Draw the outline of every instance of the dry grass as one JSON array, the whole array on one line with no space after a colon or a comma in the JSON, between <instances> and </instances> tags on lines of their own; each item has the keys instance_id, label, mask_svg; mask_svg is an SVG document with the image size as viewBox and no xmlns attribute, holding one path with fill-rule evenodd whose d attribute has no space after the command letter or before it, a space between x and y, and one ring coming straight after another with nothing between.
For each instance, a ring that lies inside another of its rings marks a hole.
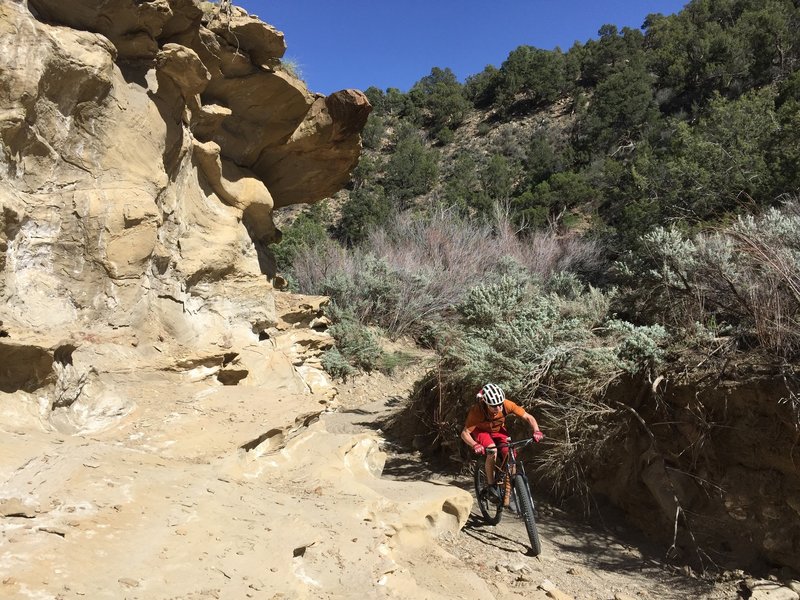
<instances>
[{"instance_id":1,"label":"dry grass","mask_svg":"<svg viewBox=\"0 0 800 600\"><path fill-rule=\"evenodd\" d=\"M595 269L601 264L601 252L596 244L573 238L562 238L549 231L521 232L514 228L506 214L499 210L493 225L482 225L464 221L449 211L443 210L425 217L414 216L408 213L397 216L391 227L374 230L362 247L347 251L328 239L300 253L292 265L294 279L301 293L331 294L337 302L350 308L362 322L380 325L393 337L407 334L418 338L432 323L445 319L474 285L495 279L511 271L522 271L543 279L556 272L577 269L585 271Z\"/></svg>"}]
</instances>

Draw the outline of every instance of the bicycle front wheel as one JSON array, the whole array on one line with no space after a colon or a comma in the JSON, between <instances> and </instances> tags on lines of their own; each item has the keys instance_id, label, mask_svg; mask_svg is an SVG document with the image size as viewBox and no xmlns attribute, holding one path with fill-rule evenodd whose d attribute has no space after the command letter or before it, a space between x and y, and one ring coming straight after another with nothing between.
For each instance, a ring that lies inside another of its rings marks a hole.
<instances>
[{"instance_id":1,"label":"bicycle front wheel","mask_svg":"<svg viewBox=\"0 0 800 600\"><path fill-rule=\"evenodd\" d=\"M538 556L541 552L541 545L534 517L534 511L528 484L525 477L519 474L514 477L514 488L517 502L520 513L524 520L531 546L532 556Z\"/></svg>"},{"instance_id":2,"label":"bicycle front wheel","mask_svg":"<svg viewBox=\"0 0 800 600\"><path fill-rule=\"evenodd\" d=\"M487 481L484 468L484 461L478 460L475 465L474 476L474 481L475 493L479 509L485 521L490 525L495 525L499 523L501 519L504 506L503 497L495 498L487 488ZM505 486L498 486L503 494Z\"/></svg>"}]
</instances>

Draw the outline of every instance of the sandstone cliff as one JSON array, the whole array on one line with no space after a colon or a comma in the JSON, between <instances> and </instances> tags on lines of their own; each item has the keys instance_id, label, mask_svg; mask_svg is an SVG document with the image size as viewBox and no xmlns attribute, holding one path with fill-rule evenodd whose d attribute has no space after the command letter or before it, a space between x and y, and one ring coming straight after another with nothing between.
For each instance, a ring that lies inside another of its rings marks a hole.
<instances>
[{"instance_id":1,"label":"sandstone cliff","mask_svg":"<svg viewBox=\"0 0 800 600\"><path fill-rule=\"evenodd\" d=\"M383 464L376 436L332 434L316 418L336 404L336 391L319 366L319 354L331 344L321 313L322 298L301 298L274 291L279 282L265 246L280 236L271 219L274 207L323 199L342 187L359 157L361 131L371 107L361 92L346 89L324 98L283 68L284 35L241 10L188 0L73 2L0 0L0 469L1 597L190 597L258 594L317 597L320 589L339 596L352 584L387 589L387 579L405 577L395 563L398 539L463 526L471 503L467 493L451 488L391 492L376 478Z\"/></svg>"},{"instance_id":2,"label":"sandstone cliff","mask_svg":"<svg viewBox=\"0 0 800 600\"><path fill-rule=\"evenodd\" d=\"M224 356L267 338L276 323L272 286L275 274L264 246L279 236L272 222L273 207L318 200L340 189L359 157L359 133L371 108L362 93L347 89L327 97L312 93L280 65L285 46L282 33L235 8L221 15L217 6L185 0L58 3L45 0L0 3L0 276L2 299L2 391L32 393L59 376L52 364L79 364L83 349L110 341L128 350L126 369L148 353L146 341L159 341L165 366L176 359L224 362ZM121 366L119 357L110 357L110 364Z\"/></svg>"},{"instance_id":3,"label":"sandstone cliff","mask_svg":"<svg viewBox=\"0 0 800 600\"><path fill-rule=\"evenodd\" d=\"M273 207L318 200L338 190L359 157L359 134L370 108L363 95L350 89L325 97L309 93L304 84L281 69L279 60L285 49L282 34L239 11L222 17L191 2L83 2L78 6L35 0L28 5L7 1L2 4L2 85L0 89L3 186L3 275L11 318L38 329L76 320L106 320L113 326L143 325L153 318L171 321L172 305L204 304L206 314L231 293L230 283L259 288L271 274L260 245L276 239L271 217ZM36 311L23 274L38 283L40 273L61 285L59 310ZM253 314L251 326L257 330L268 324L268 318ZM54 276L51 264L62 265L61 273Z\"/></svg>"}]
</instances>

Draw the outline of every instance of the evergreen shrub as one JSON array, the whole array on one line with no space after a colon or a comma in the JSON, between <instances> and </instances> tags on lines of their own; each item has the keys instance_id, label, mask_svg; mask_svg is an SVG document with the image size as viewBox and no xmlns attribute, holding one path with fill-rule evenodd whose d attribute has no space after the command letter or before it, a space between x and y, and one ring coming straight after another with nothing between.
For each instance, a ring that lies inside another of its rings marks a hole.
<instances>
[{"instance_id":1,"label":"evergreen shrub","mask_svg":"<svg viewBox=\"0 0 800 600\"><path fill-rule=\"evenodd\" d=\"M334 346L323 354L321 362L324 369L329 375L335 379L345 380L359 371L341 354L338 348Z\"/></svg>"},{"instance_id":2,"label":"evergreen shrub","mask_svg":"<svg viewBox=\"0 0 800 600\"><path fill-rule=\"evenodd\" d=\"M564 491L580 491L585 479L581 471L619 443L629 415L618 407L606 403L604 392L609 386L630 377L652 377L663 369L664 351L668 341L666 331L661 326L639 326L619 320L610 312L614 291L606 292L581 284L576 276L559 272L545 278L527 274L502 275L498 280L473 286L457 308L458 322L452 331L451 343L444 352L435 383L433 377L418 387L413 403L418 414L431 414L433 404L437 415L428 421L438 439L456 440L465 414L474 399L474 391L488 380L500 384L510 397L528 408L548 433L548 451L541 453L539 466L552 484Z\"/></svg>"},{"instance_id":3,"label":"evergreen shrub","mask_svg":"<svg viewBox=\"0 0 800 600\"><path fill-rule=\"evenodd\" d=\"M635 255L631 253L615 267L626 290L620 297L620 306L632 307L643 321L666 324L683 331L696 331L698 324L713 324L715 330L726 332L734 338L735 345L742 349L756 345L779 359L792 359L800 355L800 330L795 326L800 315L800 210L796 203L789 203L780 208L769 209L760 216L742 216L728 227L690 234L676 227L655 229L643 237L642 250Z\"/></svg>"},{"instance_id":4,"label":"evergreen shrub","mask_svg":"<svg viewBox=\"0 0 800 600\"><path fill-rule=\"evenodd\" d=\"M352 373L343 363L347 364L354 369L367 372L377 369L380 365L384 355L377 338L367 327L354 318L350 311L339 307L334 303L327 308L326 313L335 323L327 330L336 342L335 348L327 352L323 361L323 365L329 373L343 378Z\"/></svg>"},{"instance_id":5,"label":"evergreen shrub","mask_svg":"<svg viewBox=\"0 0 800 600\"><path fill-rule=\"evenodd\" d=\"M328 233L324 223L327 218L328 210L324 202L307 208L297 216L291 224L282 230L281 241L271 247L272 252L279 270L290 270L292 264L300 251L311 247L328 238Z\"/></svg>"}]
</instances>

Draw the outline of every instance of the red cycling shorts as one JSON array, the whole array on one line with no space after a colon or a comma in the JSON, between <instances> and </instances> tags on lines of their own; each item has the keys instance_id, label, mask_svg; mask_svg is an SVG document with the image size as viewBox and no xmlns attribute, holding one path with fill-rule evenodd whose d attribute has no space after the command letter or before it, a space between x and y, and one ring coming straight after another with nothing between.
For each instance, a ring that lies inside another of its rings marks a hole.
<instances>
[{"instance_id":1,"label":"red cycling shorts","mask_svg":"<svg viewBox=\"0 0 800 600\"><path fill-rule=\"evenodd\" d=\"M506 430L504 428L497 432L473 431L472 438L478 443L487 448L495 446L497 444L503 444L508 442L509 436ZM501 448L501 454L504 455L507 453L507 448Z\"/></svg>"}]
</instances>

